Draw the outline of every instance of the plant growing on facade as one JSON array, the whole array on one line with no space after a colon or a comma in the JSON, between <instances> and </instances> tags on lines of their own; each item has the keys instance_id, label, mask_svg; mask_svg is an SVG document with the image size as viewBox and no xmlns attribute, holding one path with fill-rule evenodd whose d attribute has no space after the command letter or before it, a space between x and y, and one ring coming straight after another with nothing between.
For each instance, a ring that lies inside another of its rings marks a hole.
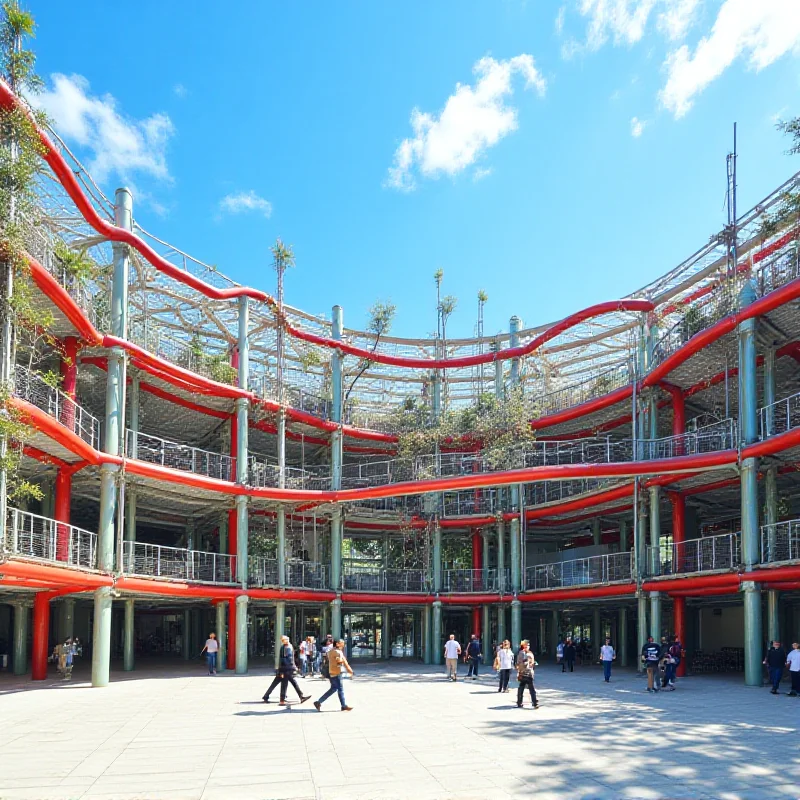
<instances>
[{"instance_id":1,"label":"plant growing on facade","mask_svg":"<svg viewBox=\"0 0 800 800\"><path fill-rule=\"evenodd\" d=\"M790 223L795 222L800 218L800 192L796 191L786 192L774 212L764 215L761 222L760 233L763 239L769 238ZM787 155L800 155L800 116L787 121L781 121L777 123L777 129L791 138L791 145L786 152Z\"/></svg>"},{"instance_id":2,"label":"plant growing on facade","mask_svg":"<svg viewBox=\"0 0 800 800\"><path fill-rule=\"evenodd\" d=\"M396 312L396 306L389 301L385 302L377 301L369 310L369 318L366 330L375 336L371 351L374 355L377 350L382 336L386 335L390 332ZM349 397L358 381L374 363L370 358L366 357L359 360L356 373L344 395L343 405L346 405Z\"/></svg>"}]
</instances>

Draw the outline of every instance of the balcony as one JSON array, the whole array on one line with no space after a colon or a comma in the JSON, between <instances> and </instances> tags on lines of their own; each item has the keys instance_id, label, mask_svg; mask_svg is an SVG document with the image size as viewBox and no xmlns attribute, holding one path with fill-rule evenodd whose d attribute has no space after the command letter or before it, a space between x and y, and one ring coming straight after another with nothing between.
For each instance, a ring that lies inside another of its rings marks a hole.
<instances>
[{"instance_id":1,"label":"balcony","mask_svg":"<svg viewBox=\"0 0 800 800\"><path fill-rule=\"evenodd\" d=\"M510 590L510 572L508 568L500 570L492 567L492 569L454 569L444 570L442 574L442 591L456 593L487 592L497 592Z\"/></svg>"},{"instance_id":2,"label":"balcony","mask_svg":"<svg viewBox=\"0 0 800 800\"><path fill-rule=\"evenodd\" d=\"M123 541L123 572L132 575L204 583L234 583L233 565L235 557L231 555L158 545L135 541Z\"/></svg>"},{"instance_id":3,"label":"balcony","mask_svg":"<svg viewBox=\"0 0 800 800\"><path fill-rule=\"evenodd\" d=\"M761 563L775 563L795 561L800 559L800 520L790 520L762 526L761 531Z\"/></svg>"},{"instance_id":4,"label":"balcony","mask_svg":"<svg viewBox=\"0 0 800 800\"><path fill-rule=\"evenodd\" d=\"M525 590L530 591L621 582L630 582L633 578L633 553L627 552L611 553L583 558L530 566L526 569L525 580Z\"/></svg>"},{"instance_id":5,"label":"balcony","mask_svg":"<svg viewBox=\"0 0 800 800\"><path fill-rule=\"evenodd\" d=\"M666 437L653 440L645 440L638 442L639 460L647 460L666 459L682 456L696 455L736 448L737 442L737 423L732 419L726 419L679 435Z\"/></svg>"},{"instance_id":6,"label":"balcony","mask_svg":"<svg viewBox=\"0 0 800 800\"><path fill-rule=\"evenodd\" d=\"M392 592L411 593L425 593L429 591L429 584L425 571L421 569L375 569L355 567L345 565L343 572L343 589L353 591Z\"/></svg>"},{"instance_id":7,"label":"balcony","mask_svg":"<svg viewBox=\"0 0 800 800\"><path fill-rule=\"evenodd\" d=\"M9 556L33 559L56 563L60 565L90 569L94 569L96 562L97 540L96 534L66 523L61 522L14 508L9 508L5 536L5 550Z\"/></svg>"},{"instance_id":8,"label":"balcony","mask_svg":"<svg viewBox=\"0 0 800 800\"><path fill-rule=\"evenodd\" d=\"M128 428L126 442L128 457L170 468L202 475L219 480L230 481L235 480L235 459L230 456L205 450L188 445L133 431Z\"/></svg>"},{"instance_id":9,"label":"balcony","mask_svg":"<svg viewBox=\"0 0 800 800\"><path fill-rule=\"evenodd\" d=\"M647 565L650 576L689 574L701 572L732 570L738 568L741 563L741 535L737 532L693 539L663 547L647 547Z\"/></svg>"},{"instance_id":10,"label":"balcony","mask_svg":"<svg viewBox=\"0 0 800 800\"><path fill-rule=\"evenodd\" d=\"M40 375L20 365L15 365L13 395L33 405L55 419L95 449L100 448L100 424L98 420L62 391L46 382Z\"/></svg>"},{"instance_id":11,"label":"balcony","mask_svg":"<svg viewBox=\"0 0 800 800\"><path fill-rule=\"evenodd\" d=\"M287 561L285 565L285 572L286 586L295 588L322 589L328 588L328 579L329 569L327 565L314 562L300 561ZM248 580L250 585L257 587L276 587L280 585L277 559L268 558L261 556L250 556L248 566Z\"/></svg>"},{"instance_id":12,"label":"balcony","mask_svg":"<svg viewBox=\"0 0 800 800\"><path fill-rule=\"evenodd\" d=\"M762 440L772 435L781 434L800 426L800 392L777 401L759 409L760 433Z\"/></svg>"}]
</instances>

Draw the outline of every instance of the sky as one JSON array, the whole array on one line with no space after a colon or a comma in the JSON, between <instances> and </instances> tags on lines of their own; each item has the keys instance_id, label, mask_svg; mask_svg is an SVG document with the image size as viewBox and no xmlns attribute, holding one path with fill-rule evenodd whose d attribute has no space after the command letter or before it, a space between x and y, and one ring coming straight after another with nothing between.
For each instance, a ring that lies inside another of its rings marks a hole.
<instances>
[{"instance_id":1,"label":"sky","mask_svg":"<svg viewBox=\"0 0 800 800\"><path fill-rule=\"evenodd\" d=\"M478 290L487 292L485 333L507 330L510 316L519 315L527 326L549 322L594 303L622 297L669 270L705 243L725 222L726 156L732 146L732 123L738 122L739 210L748 209L800 168L800 157L786 156L787 142L775 122L800 114L800 2L796 0L471 0L309 3L191 3L22 0L38 22L34 46L46 88L40 99L58 130L110 197L120 184L132 187L135 218L144 228L225 272L236 281L275 291L269 248L279 236L294 247L297 267L286 276L286 302L327 317L333 304L343 305L346 327L364 327L372 303L389 300L397 306L393 334L423 338L436 329L435 270L444 270L442 291L459 299L447 335L474 335Z\"/></svg>"}]
</instances>

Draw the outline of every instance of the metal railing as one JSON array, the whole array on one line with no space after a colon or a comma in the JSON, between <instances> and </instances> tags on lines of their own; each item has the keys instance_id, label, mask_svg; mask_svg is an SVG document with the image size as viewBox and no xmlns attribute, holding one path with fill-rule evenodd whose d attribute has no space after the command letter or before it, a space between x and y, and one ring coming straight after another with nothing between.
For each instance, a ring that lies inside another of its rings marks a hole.
<instances>
[{"instance_id":1,"label":"metal railing","mask_svg":"<svg viewBox=\"0 0 800 800\"><path fill-rule=\"evenodd\" d=\"M15 396L30 403L57 420L97 450L100 446L100 424L98 420L62 391L50 385L38 374L20 365L16 365L13 392Z\"/></svg>"},{"instance_id":2,"label":"metal railing","mask_svg":"<svg viewBox=\"0 0 800 800\"><path fill-rule=\"evenodd\" d=\"M298 588L321 589L327 588L329 569L327 565L314 562L298 561L287 561L285 565L285 585ZM260 556L250 556L248 562L248 580L250 585L260 587L276 587L280 585L277 559Z\"/></svg>"},{"instance_id":3,"label":"metal railing","mask_svg":"<svg viewBox=\"0 0 800 800\"><path fill-rule=\"evenodd\" d=\"M468 490L451 491L442 493L442 512L444 516L453 517L480 514L494 514L498 509L497 491L493 489L470 489Z\"/></svg>"},{"instance_id":4,"label":"metal railing","mask_svg":"<svg viewBox=\"0 0 800 800\"><path fill-rule=\"evenodd\" d=\"M142 461L223 480L235 480L235 459L231 456L204 450L195 447L127 429L127 439L126 444L128 456Z\"/></svg>"},{"instance_id":5,"label":"metal railing","mask_svg":"<svg viewBox=\"0 0 800 800\"><path fill-rule=\"evenodd\" d=\"M193 550L133 541L123 541L123 571L127 574L205 583L234 583L233 565L235 556L219 553Z\"/></svg>"},{"instance_id":6,"label":"metal railing","mask_svg":"<svg viewBox=\"0 0 800 800\"><path fill-rule=\"evenodd\" d=\"M330 489L330 469L326 466L312 466L304 468L287 465L284 469L285 481L285 488L294 489ZM248 482L250 486L261 488L268 487L278 487L280 482L280 470L277 462L264 456L250 455L248 461Z\"/></svg>"},{"instance_id":7,"label":"metal railing","mask_svg":"<svg viewBox=\"0 0 800 800\"><path fill-rule=\"evenodd\" d=\"M28 512L9 507L6 527L5 550L9 555L61 563L73 567L94 568L96 563L97 535L72 525Z\"/></svg>"},{"instance_id":8,"label":"metal railing","mask_svg":"<svg viewBox=\"0 0 800 800\"><path fill-rule=\"evenodd\" d=\"M647 547L647 569L650 575L665 575L736 569L741 563L741 538L739 533L727 533L719 535L687 540L681 543L673 543L671 547Z\"/></svg>"},{"instance_id":9,"label":"metal railing","mask_svg":"<svg viewBox=\"0 0 800 800\"><path fill-rule=\"evenodd\" d=\"M638 443L638 452L639 460L667 459L681 456L694 455L731 449L736 447L737 426L735 420L729 418L679 435L666 437L653 440L643 440Z\"/></svg>"},{"instance_id":10,"label":"metal railing","mask_svg":"<svg viewBox=\"0 0 800 800\"><path fill-rule=\"evenodd\" d=\"M796 393L759 409L760 427L760 434L762 439L767 438L772 435L780 434L800 426L800 393Z\"/></svg>"},{"instance_id":11,"label":"metal railing","mask_svg":"<svg viewBox=\"0 0 800 800\"><path fill-rule=\"evenodd\" d=\"M454 569L444 570L442 574L442 590L446 592L493 592L503 590L510 591L510 572L508 568L501 570L493 568L490 569ZM502 576L503 582L502 588L499 581Z\"/></svg>"},{"instance_id":12,"label":"metal railing","mask_svg":"<svg viewBox=\"0 0 800 800\"><path fill-rule=\"evenodd\" d=\"M430 587L425 571L421 569L367 569L345 565L343 571L342 580L344 589L352 591L404 592L420 593L429 591Z\"/></svg>"},{"instance_id":13,"label":"metal railing","mask_svg":"<svg viewBox=\"0 0 800 800\"><path fill-rule=\"evenodd\" d=\"M792 520L779 522L761 527L761 563L769 563L800 560L800 520Z\"/></svg>"},{"instance_id":14,"label":"metal railing","mask_svg":"<svg viewBox=\"0 0 800 800\"><path fill-rule=\"evenodd\" d=\"M579 585L589 585L631 581L633 573L633 553L626 551L530 566L525 570L525 590L534 590L569 587Z\"/></svg>"}]
</instances>

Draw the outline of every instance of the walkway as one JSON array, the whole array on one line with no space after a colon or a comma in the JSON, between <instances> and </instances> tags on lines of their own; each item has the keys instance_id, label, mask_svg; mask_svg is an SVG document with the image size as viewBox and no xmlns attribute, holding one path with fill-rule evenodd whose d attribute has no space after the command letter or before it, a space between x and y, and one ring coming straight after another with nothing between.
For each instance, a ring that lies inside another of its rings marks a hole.
<instances>
[{"instance_id":1,"label":"walkway","mask_svg":"<svg viewBox=\"0 0 800 800\"><path fill-rule=\"evenodd\" d=\"M492 678L449 685L434 668L402 664L357 666L357 679L345 685L353 713L341 713L334 697L319 715L310 703L287 710L259 702L268 675L204 677L197 661L190 675L184 663L137 671L134 680L121 680L122 672L112 673L111 687L99 693L84 683L32 685L4 674L0 680L0 750L3 754L0 798L196 800L298 798L365 800L471 798L601 799L714 798L720 800L798 798L800 699L770 696L768 689L746 689L738 676L684 678L677 691L649 696L636 673L618 671L606 686L597 667L586 667L569 676L548 665L536 671L542 708L519 710L513 706L514 694L497 695ZM316 680L303 682L316 698L325 684Z\"/></svg>"}]
</instances>

